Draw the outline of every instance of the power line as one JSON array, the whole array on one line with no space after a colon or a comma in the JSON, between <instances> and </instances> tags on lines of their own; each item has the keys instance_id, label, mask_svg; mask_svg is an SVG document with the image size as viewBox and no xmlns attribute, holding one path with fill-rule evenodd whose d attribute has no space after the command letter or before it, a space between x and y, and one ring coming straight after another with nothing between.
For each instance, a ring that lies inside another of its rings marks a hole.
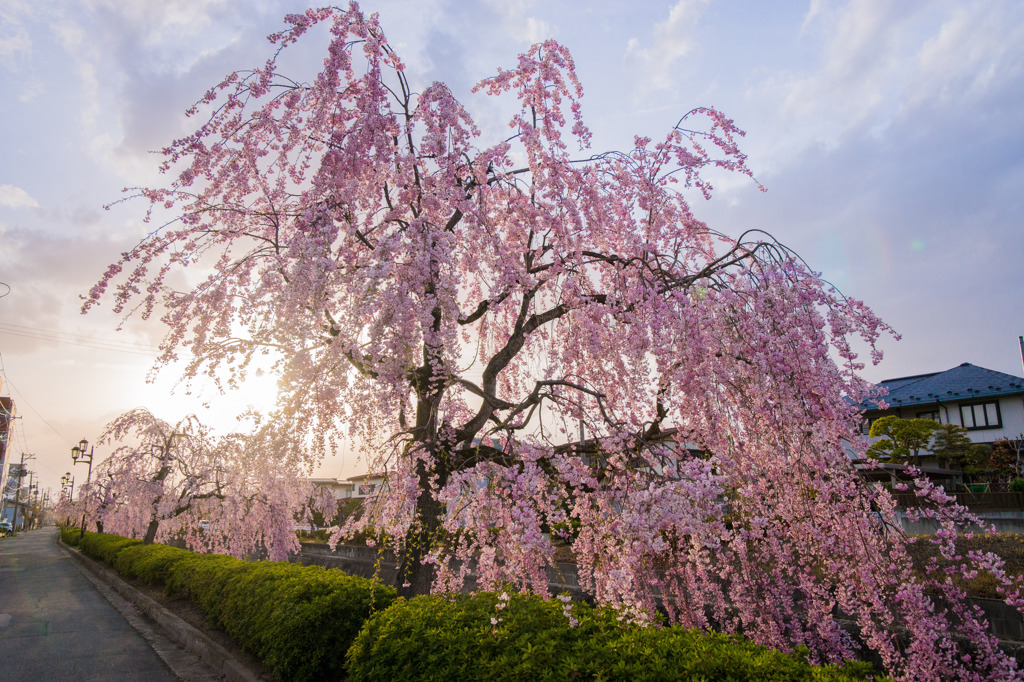
<instances>
[{"instance_id":1,"label":"power line","mask_svg":"<svg viewBox=\"0 0 1024 682\"><path fill-rule=\"evenodd\" d=\"M20 400L26 405L52 430L64 440L68 438L42 416L20 392L9 378L4 365L2 353L0 353L0 372L3 376L5 385L9 385L13 391L17 393Z\"/></svg>"},{"instance_id":2,"label":"power line","mask_svg":"<svg viewBox=\"0 0 1024 682\"><path fill-rule=\"evenodd\" d=\"M102 350L108 350L146 356L157 356L160 352L159 346L103 338L24 326L0 322L0 333L26 338L61 343Z\"/></svg>"}]
</instances>

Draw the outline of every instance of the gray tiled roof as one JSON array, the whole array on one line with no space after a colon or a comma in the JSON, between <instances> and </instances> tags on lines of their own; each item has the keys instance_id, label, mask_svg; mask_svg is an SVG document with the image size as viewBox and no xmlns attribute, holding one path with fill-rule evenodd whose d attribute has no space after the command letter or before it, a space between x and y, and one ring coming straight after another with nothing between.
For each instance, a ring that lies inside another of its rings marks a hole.
<instances>
[{"instance_id":1,"label":"gray tiled roof","mask_svg":"<svg viewBox=\"0 0 1024 682\"><path fill-rule=\"evenodd\" d=\"M892 407L970 400L977 398L1018 394L1024 394L1024 378L976 366L969 363L965 363L943 372L890 379L880 382L879 386L886 389L889 393L883 399ZM875 409L873 401L864 407L868 409Z\"/></svg>"}]
</instances>

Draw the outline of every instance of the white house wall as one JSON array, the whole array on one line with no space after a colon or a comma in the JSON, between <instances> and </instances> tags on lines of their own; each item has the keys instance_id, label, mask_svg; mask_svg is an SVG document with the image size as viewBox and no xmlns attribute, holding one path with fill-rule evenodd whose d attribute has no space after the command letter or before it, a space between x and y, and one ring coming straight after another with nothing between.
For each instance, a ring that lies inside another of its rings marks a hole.
<instances>
[{"instance_id":1,"label":"white house wall","mask_svg":"<svg viewBox=\"0 0 1024 682\"><path fill-rule=\"evenodd\" d=\"M998 399L1002 428L990 428L970 430L966 433L974 443L990 443L1003 438L1014 438L1024 434L1024 399L1020 396L1011 396ZM962 427L960 407L961 403L951 402L942 404L939 410L941 423L953 423ZM906 406L902 409L904 418L915 418L918 412L927 411L934 406L922 405L920 406ZM964 401L964 404L974 404L985 399Z\"/></svg>"}]
</instances>

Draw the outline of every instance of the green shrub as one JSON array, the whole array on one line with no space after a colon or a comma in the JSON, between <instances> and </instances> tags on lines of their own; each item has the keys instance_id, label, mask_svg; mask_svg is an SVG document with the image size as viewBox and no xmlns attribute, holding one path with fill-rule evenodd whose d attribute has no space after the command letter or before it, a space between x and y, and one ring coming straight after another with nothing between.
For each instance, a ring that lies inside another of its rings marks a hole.
<instances>
[{"instance_id":1,"label":"green shrub","mask_svg":"<svg viewBox=\"0 0 1024 682\"><path fill-rule=\"evenodd\" d=\"M77 545L83 553L93 558L112 565L118 552L129 546L141 544L141 540L126 538L111 534L86 532Z\"/></svg>"},{"instance_id":2,"label":"green shrub","mask_svg":"<svg viewBox=\"0 0 1024 682\"><path fill-rule=\"evenodd\" d=\"M163 585L167 582L171 569L176 563L194 554L186 550L160 544L140 545L127 546L117 554L113 564L118 573L131 578L136 578L148 584L155 585Z\"/></svg>"},{"instance_id":3,"label":"green shrub","mask_svg":"<svg viewBox=\"0 0 1024 682\"><path fill-rule=\"evenodd\" d=\"M682 679L749 680L863 680L872 670L868 663L852 663L842 667L819 667L808 664L800 651L791 656L722 634L707 634L678 627L639 627L621 623L613 611L574 604L572 610L578 624L571 628L560 601L513 594L503 609L495 593L454 597L437 595L397 601L387 610L376 614L365 624L348 653L348 672L352 680L520 680L673 680Z\"/></svg>"},{"instance_id":4,"label":"green shrub","mask_svg":"<svg viewBox=\"0 0 1024 682\"><path fill-rule=\"evenodd\" d=\"M332 533L327 529L319 529L312 532L304 530L297 531L298 537L300 542L313 543L328 543Z\"/></svg>"},{"instance_id":5,"label":"green shrub","mask_svg":"<svg viewBox=\"0 0 1024 682\"><path fill-rule=\"evenodd\" d=\"M1014 478L1010 484L1010 488L1011 492L1024 493L1024 478Z\"/></svg>"},{"instance_id":6,"label":"green shrub","mask_svg":"<svg viewBox=\"0 0 1024 682\"><path fill-rule=\"evenodd\" d=\"M224 555L206 555L194 554L176 563L171 571L165 586L167 593L182 596L198 604L213 624L223 628L220 612L226 600L226 592L230 584L241 574L252 569L255 564Z\"/></svg>"},{"instance_id":7,"label":"green shrub","mask_svg":"<svg viewBox=\"0 0 1024 682\"><path fill-rule=\"evenodd\" d=\"M74 547L78 545L82 532L80 527L74 526L62 526L60 532L60 538L66 545Z\"/></svg>"},{"instance_id":8,"label":"green shrub","mask_svg":"<svg viewBox=\"0 0 1024 682\"><path fill-rule=\"evenodd\" d=\"M375 611L389 606L395 597L394 589L334 570L279 562L246 562L228 557L212 555L194 555L176 562L171 568L167 586L169 592L183 595L198 603L213 623L223 629L244 649L258 658L281 679L304 680L339 677L343 672L345 653L368 617Z\"/></svg>"},{"instance_id":9,"label":"green shrub","mask_svg":"<svg viewBox=\"0 0 1024 682\"><path fill-rule=\"evenodd\" d=\"M201 607L212 624L223 629L245 650L256 656L281 680L333 679L344 675L344 656L367 618L375 611L387 608L397 596L393 588L318 566L302 566L285 562L250 562L223 555L201 554L157 544L143 545L140 541L107 534L86 532L79 545L83 553L111 564L119 573L156 585L163 584L167 593L183 596ZM61 533L66 542L78 540L78 529L66 528Z\"/></svg>"}]
</instances>

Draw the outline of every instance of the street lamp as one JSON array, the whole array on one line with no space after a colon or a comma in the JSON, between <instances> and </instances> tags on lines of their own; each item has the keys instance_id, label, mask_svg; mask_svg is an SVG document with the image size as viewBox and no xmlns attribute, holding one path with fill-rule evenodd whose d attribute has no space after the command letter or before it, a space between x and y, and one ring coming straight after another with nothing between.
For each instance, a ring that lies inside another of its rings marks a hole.
<instances>
[{"instance_id":1,"label":"street lamp","mask_svg":"<svg viewBox=\"0 0 1024 682\"><path fill-rule=\"evenodd\" d=\"M71 472L67 472L61 479L62 487L62 493L65 497L69 506L73 502L74 482L74 478ZM66 525L70 523L70 516L68 516L65 521Z\"/></svg>"},{"instance_id":2,"label":"street lamp","mask_svg":"<svg viewBox=\"0 0 1024 682\"><path fill-rule=\"evenodd\" d=\"M86 485L88 485L91 479L91 471L94 451L94 447L89 445L87 440L83 438L76 446L72 447L72 458L74 464L83 463L87 463L88 467L87 480ZM81 533L80 537L84 537L86 514L86 510L83 505L83 512L81 526Z\"/></svg>"},{"instance_id":3,"label":"street lamp","mask_svg":"<svg viewBox=\"0 0 1024 682\"><path fill-rule=\"evenodd\" d=\"M73 498L74 484L74 478L71 472L67 472L61 479L62 487L62 491L66 493L69 499Z\"/></svg>"},{"instance_id":4,"label":"street lamp","mask_svg":"<svg viewBox=\"0 0 1024 682\"><path fill-rule=\"evenodd\" d=\"M39 493L38 484L32 484L29 489L29 499L31 500L32 518L29 525L31 530L38 527L39 507Z\"/></svg>"}]
</instances>

